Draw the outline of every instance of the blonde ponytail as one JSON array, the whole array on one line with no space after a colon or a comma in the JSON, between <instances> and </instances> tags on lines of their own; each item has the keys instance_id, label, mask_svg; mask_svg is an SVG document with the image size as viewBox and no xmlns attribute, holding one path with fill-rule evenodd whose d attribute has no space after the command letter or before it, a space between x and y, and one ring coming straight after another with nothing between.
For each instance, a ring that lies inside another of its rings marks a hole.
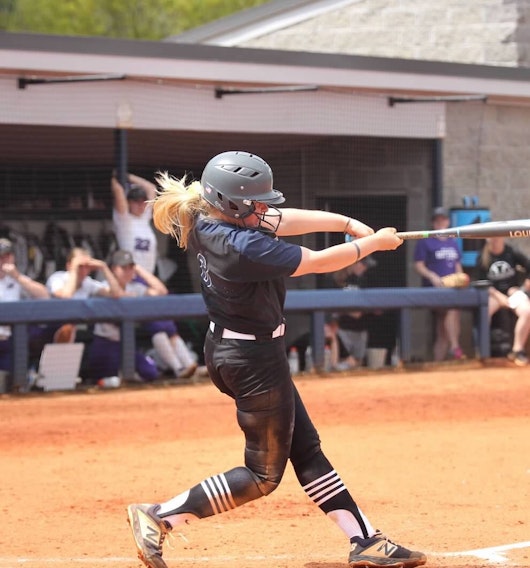
<instances>
[{"instance_id":1,"label":"blonde ponytail","mask_svg":"<svg viewBox=\"0 0 530 568\"><path fill-rule=\"evenodd\" d=\"M170 176L166 171L156 177L159 186L156 197L152 200L153 212L153 221L156 228L163 233L173 236L176 240L179 247L186 249L187 247L189 234L192 229L199 214L207 214L209 210L209 204L202 199L202 189L199 182L193 182L187 186L185 177L179 180Z\"/></svg>"}]
</instances>

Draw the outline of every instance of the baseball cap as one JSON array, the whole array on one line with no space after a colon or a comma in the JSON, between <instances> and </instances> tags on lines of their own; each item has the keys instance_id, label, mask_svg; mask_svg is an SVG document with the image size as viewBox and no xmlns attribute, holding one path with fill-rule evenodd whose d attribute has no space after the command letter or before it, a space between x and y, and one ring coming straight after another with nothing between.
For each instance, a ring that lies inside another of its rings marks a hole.
<instances>
[{"instance_id":1,"label":"baseball cap","mask_svg":"<svg viewBox=\"0 0 530 568\"><path fill-rule=\"evenodd\" d=\"M439 216L449 218L449 213L447 209L443 207L437 207L433 209L432 214L432 219Z\"/></svg>"},{"instance_id":2,"label":"baseball cap","mask_svg":"<svg viewBox=\"0 0 530 568\"><path fill-rule=\"evenodd\" d=\"M11 241L9 239L5 238L0 238L0 255L6 255L13 252L13 245Z\"/></svg>"},{"instance_id":3,"label":"baseball cap","mask_svg":"<svg viewBox=\"0 0 530 568\"><path fill-rule=\"evenodd\" d=\"M132 254L128 251L124 250L117 250L112 254L110 265L113 266L129 266L135 264Z\"/></svg>"},{"instance_id":4,"label":"baseball cap","mask_svg":"<svg viewBox=\"0 0 530 568\"><path fill-rule=\"evenodd\" d=\"M127 193L127 200L134 201L146 201L148 197L146 190L142 187L136 184L132 184L129 189Z\"/></svg>"}]
</instances>

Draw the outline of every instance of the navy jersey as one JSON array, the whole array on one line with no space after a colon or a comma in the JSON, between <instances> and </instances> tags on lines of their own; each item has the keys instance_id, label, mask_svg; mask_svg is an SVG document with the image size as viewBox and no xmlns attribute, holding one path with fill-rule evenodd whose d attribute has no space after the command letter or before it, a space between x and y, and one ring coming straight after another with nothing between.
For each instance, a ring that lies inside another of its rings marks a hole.
<instances>
[{"instance_id":1,"label":"navy jersey","mask_svg":"<svg viewBox=\"0 0 530 568\"><path fill-rule=\"evenodd\" d=\"M283 309L286 291L285 277L290 276L299 266L302 254L300 246L284 242L271 235L252 229L241 228L229 223L209 219L199 218L189 238L189 245L195 256L200 268L202 294L211 320L222 327L238 332L259 335L272 333L283 320Z\"/></svg>"},{"instance_id":2,"label":"navy jersey","mask_svg":"<svg viewBox=\"0 0 530 568\"><path fill-rule=\"evenodd\" d=\"M490 280L494 288L506 294L509 288L519 286L521 276L516 267L521 266L526 272L526 278L530 277L530 261L524 254L512 246L505 244L504 250L498 255L490 254L490 262L488 267L483 266L480 255L477 260L477 264L479 271L479 278Z\"/></svg>"}]
</instances>

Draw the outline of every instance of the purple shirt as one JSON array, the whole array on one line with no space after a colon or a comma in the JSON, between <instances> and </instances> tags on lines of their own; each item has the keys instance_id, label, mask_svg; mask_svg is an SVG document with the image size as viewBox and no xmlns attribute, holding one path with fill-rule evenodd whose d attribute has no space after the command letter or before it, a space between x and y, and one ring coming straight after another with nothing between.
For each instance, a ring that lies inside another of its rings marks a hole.
<instances>
[{"instance_id":1,"label":"purple shirt","mask_svg":"<svg viewBox=\"0 0 530 568\"><path fill-rule=\"evenodd\" d=\"M433 237L424 239L418 241L415 249L414 256L415 261L423 261L427 269L437 274L438 276L443 277L453 273L457 271L457 265L461 260L461 253L456 239L450 238L443 240ZM432 286L431 282L422 277L422 282L423 286Z\"/></svg>"}]
</instances>

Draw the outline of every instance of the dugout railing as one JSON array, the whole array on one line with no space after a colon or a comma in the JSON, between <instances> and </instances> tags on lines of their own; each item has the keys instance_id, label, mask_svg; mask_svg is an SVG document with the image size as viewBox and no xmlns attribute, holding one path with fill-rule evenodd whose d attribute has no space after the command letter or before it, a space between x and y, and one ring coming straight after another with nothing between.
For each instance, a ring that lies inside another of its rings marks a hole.
<instances>
[{"instance_id":1,"label":"dugout railing","mask_svg":"<svg viewBox=\"0 0 530 568\"><path fill-rule=\"evenodd\" d=\"M201 294L171 294L165 296L142 298L124 298L118 299L96 298L84 300L32 300L0 303L0 324L12 326L14 357L10 389L19 389L26 384L28 368L28 324L113 322L121 326L121 340L122 373L125 378L134 376L135 322L172 319L176 321L207 316ZM285 313L309 313L311 317L311 332L314 362L317 368L322 367L324 359L324 326L326 313L344 311L399 310L399 324L400 358L405 363L411 360L411 324L412 310L419 309L454 308L473 310L477 352L481 358L488 358L490 354L490 332L488 312L488 289L481 287L470 287L465 289L407 288L379 288L348 290L325 289L313 290L288 290L286 298Z\"/></svg>"}]
</instances>

